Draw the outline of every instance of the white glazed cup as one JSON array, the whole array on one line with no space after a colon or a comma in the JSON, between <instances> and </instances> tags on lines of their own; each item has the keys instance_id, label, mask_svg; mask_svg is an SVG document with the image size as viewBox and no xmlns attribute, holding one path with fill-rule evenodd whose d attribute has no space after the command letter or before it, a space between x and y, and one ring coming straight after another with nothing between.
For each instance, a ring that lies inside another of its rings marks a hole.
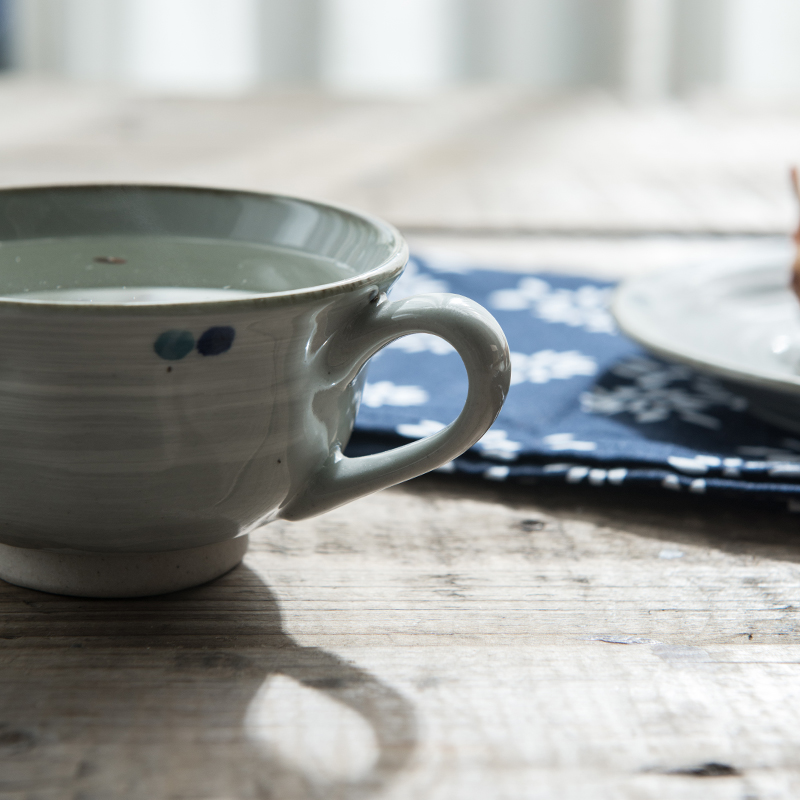
<instances>
[{"instance_id":1,"label":"white glazed cup","mask_svg":"<svg viewBox=\"0 0 800 800\"><path fill-rule=\"evenodd\" d=\"M407 264L407 246L396 230L380 220L322 204L278 196L177 187L75 186L0 190L0 244L11 246L21 241L92 236L160 236L258 243L329 258L348 265L353 274L335 282L294 290L190 302L92 305L1 296L26 284L60 288L76 278L59 263L40 264L28 273L0 274L0 578L44 591L90 596L130 596L156 594L202 583L229 570L243 557L249 531L274 519L300 520L435 469L465 451L485 433L500 410L509 386L510 362L506 340L497 322L475 302L453 294L425 294L393 302L385 294ZM455 347L465 364L470 386L462 412L448 427L426 438L377 455L349 459L341 453L352 431L367 362L377 351L399 337L421 331L440 336ZM147 283L225 288L232 282L224 268L207 264L185 274L168 264L152 266ZM183 335L198 343L207 332L222 330L230 340L222 353L194 351L167 361L157 353L159 337Z\"/></svg>"}]
</instances>

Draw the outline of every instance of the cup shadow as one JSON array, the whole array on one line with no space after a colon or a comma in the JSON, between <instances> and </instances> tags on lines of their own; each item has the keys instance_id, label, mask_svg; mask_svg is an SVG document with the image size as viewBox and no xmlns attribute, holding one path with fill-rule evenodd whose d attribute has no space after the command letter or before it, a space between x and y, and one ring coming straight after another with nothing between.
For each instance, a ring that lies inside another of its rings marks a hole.
<instances>
[{"instance_id":1,"label":"cup shadow","mask_svg":"<svg viewBox=\"0 0 800 800\"><path fill-rule=\"evenodd\" d=\"M211 584L162 597L137 600L87 600L48 595L0 583L0 796L67 796L84 800L123 796L130 800L168 798L344 798L358 800L378 794L405 768L415 751L417 739L415 709L404 696L366 671L320 648L301 646L283 631L280 607L272 592L255 572L243 565ZM276 721L261 715L267 738L252 735L253 707L278 677L312 702L289 707L289 714ZM296 751L317 734L316 756L335 768L328 774L287 756L281 740L293 740ZM370 734L372 757L352 752L365 737L349 737L341 728L342 714ZM354 759L365 766L355 774L336 769L337 762ZM319 729L328 726L327 734L319 739Z\"/></svg>"}]
</instances>

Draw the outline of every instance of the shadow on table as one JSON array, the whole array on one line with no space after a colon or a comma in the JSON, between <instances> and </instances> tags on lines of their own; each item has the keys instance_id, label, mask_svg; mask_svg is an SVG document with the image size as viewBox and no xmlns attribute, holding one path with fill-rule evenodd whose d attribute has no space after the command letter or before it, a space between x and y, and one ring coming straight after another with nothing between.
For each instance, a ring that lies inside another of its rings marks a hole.
<instances>
[{"instance_id":1,"label":"shadow on table","mask_svg":"<svg viewBox=\"0 0 800 800\"><path fill-rule=\"evenodd\" d=\"M662 489L630 488L614 486L562 485L549 482L529 485L490 482L478 477L431 475L408 482L406 490L429 495L466 498L501 503L518 509L533 518L538 511L563 519L580 520L614 528L622 528L630 533L665 542L707 546L733 554L745 554L800 563L800 514L788 512L786 503L670 492Z\"/></svg>"},{"instance_id":2,"label":"shadow on table","mask_svg":"<svg viewBox=\"0 0 800 800\"><path fill-rule=\"evenodd\" d=\"M416 747L415 711L407 699L368 672L321 649L301 646L283 631L279 605L271 591L253 571L242 565L215 583L167 596L136 600L87 600L54 596L0 584L0 706L0 796L68 796L80 800L119 797L153 800L160 798L343 798L358 800L378 794L406 766Z\"/></svg>"}]
</instances>

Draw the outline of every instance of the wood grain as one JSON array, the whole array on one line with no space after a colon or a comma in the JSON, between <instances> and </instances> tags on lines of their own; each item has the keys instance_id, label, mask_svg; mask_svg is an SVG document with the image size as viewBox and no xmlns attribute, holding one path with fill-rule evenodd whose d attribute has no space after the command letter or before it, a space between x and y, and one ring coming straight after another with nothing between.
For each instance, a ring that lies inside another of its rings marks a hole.
<instances>
[{"instance_id":1,"label":"wood grain","mask_svg":"<svg viewBox=\"0 0 800 800\"><path fill-rule=\"evenodd\" d=\"M617 489L518 487L432 475L302 523L277 523L256 532L246 563L215 583L174 595L133 602L60 598L0 584L0 800L263 800L342 799L439 800L789 800L800 796L800 528L797 517L777 508ZM710 257L737 258L784 245L781 239L615 238L609 233L655 231L779 232L790 229L794 212L784 183L786 163L798 157L800 118L796 109L761 109L749 116L723 106L630 109L599 97L546 101L490 88L416 101L345 100L300 91L231 100L124 97L100 89L15 80L0 82L0 185L121 180L202 183L296 193L358 205L414 230L417 250L523 270L533 263L609 276ZM469 235L431 236L445 228Z\"/></svg>"},{"instance_id":2,"label":"wood grain","mask_svg":"<svg viewBox=\"0 0 800 800\"><path fill-rule=\"evenodd\" d=\"M0 141L0 185L60 182L121 181L190 183L289 193L353 205L385 217L406 230L435 231L745 233L786 233L794 228L796 212L788 181L788 166L800 161L800 112L794 107L743 108L721 102L697 101L694 105L630 106L602 95L544 98L490 86L416 99L386 100L333 97L300 90L267 93L235 99L175 98L123 95L104 89L7 78L0 82L0 108L4 109Z\"/></svg>"},{"instance_id":3,"label":"wood grain","mask_svg":"<svg viewBox=\"0 0 800 800\"><path fill-rule=\"evenodd\" d=\"M432 477L376 495L311 521L273 524L257 533L244 565L215 583L167 597L133 601L90 601L45 595L4 585L1 593L0 798L261 798L371 797L490 798L790 798L800 790L798 713L800 709L800 638L797 629L800 534L794 517L769 509L751 509L705 500L591 491L504 487Z\"/></svg>"}]
</instances>

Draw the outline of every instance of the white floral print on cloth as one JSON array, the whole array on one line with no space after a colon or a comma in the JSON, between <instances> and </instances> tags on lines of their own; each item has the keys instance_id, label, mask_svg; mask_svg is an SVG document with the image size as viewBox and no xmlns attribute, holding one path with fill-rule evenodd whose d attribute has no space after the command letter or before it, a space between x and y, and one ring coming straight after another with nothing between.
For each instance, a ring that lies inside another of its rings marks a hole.
<instances>
[{"instance_id":1,"label":"white floral print on cloth","mask_svg":"<svg viewBox=\"0 0 800 800\"><path fill-rule=\"evenodd\" d=\"M465 454L440 471L475 474L490 480L553 481L599 487L648 486L674 492L758 495L784 499L800 510L800 440L747 414L747 401L716 380L682 365L670 364L650 355L618 332L607 308L613 285L589 278L541 273L528 275L470 268L468 264L434 266L415 258L391 296L429 291L448 291L465 295L490 309L507 334L512 355L512 383L507 401L492 429ZM414 334L392 343L370 362L367 382L348 455L372 453L436 432L458 416L467 392L466 376L460 359L445 341L427 334Z\"/></svg>"},{"instance_id":2,"label":"white floral print on cloth","mask_svg":"<svg viewBox=\"0 0 800 800\"><path fill-rule=\"evenodd\" d=\"M522 443L509 439L507 432L496 428L492 428L476 443L476 447L485 457L507 460L515 460L522 448Z\"/></svg>"},{"instance_id":3,"label":"white floral print on cloth","mask_svg":"<svg viewBox=\"0 0 800 800\"><path fill-rule=\"evenodd\" d=\"M510 440L506 432L492 427L475 445L485 456L500 458L504 460L514 460L522 447L521 443ZM445 424L434 420L425 419L416 425L401 425L397 427L397 432L402 436L417 439L436 433L445 428Z\"/></svg>"},{"instance_id":4,"label":"white floral print on cloth","mask_svg":"<svg viewBox=\"0 0 800 800\"><path fill-rule=\"evenodd\" d=\"M595 375L597 371L597 362L591 357L583 354L576 350L557 352L553 350L543 350L529 355L512 352L511 357L512 370L511 385L528 381L532 383L541 384L554 380L565 380L580 375Z\"/></svg>"},{"instance_id":5,"label":"white floral print on cloth","mask_svg":"<svg viewBox=\"0 0 800 800\"><path fill-rule=\"evenodd\" d=\"M397 349L409 354L420 353L431 353L437 355L445 355L456 354L455 349L447 342L439 337L429 334L419 333L405 336L394 341L387 346L387 349Z\"/></svg>"},{"instance_id":6,"label":"white floral print on cloth","mask_svg":"<svg viewBox=\"0 0 800 800\"><path fill-rule=\"evenodd\" d=\"M573 433L555 433L543 437L543 442L549 450L554 451L588 452L596 450L597 446L596 442L584 441L576 440Z\"/></svg>"},{"instance_id":7,"label":"white floral print on cloth","mask_svg":"<svg viewBox=\"0 0 800 800\"><path fill-rule=\"evenodd\" d=\"M384 405L403 406L421 405L427 402L429 398L428 392L419 386L409 385L397 385L390 381L380 381L376 383L367 383L364 387L362 395L362 404L372 408L377 408Z\"/></svg>"},{"instance_id":8,"label":"white floral print on cloth","mask_svg":"<svg viewBox=\"0 0 800 800\"><path fill-rule=\"evenodd\" d=\"M490 309L503 311L526 310L547 321L582 327L591 332L614 333L617 329L608 308L611 292L610 288L589 284L582 285L574 289L556 288L544 280L534 277L527 277L520 280L515 289L500 289L489 294L488 305Z\"/></svg>"},{"instance_id":9,"label":"white floral print on cloth","mask_svg":"<svg viewBox=\"0 0 800 800\"><path fill-rule=\"evenodd\" d=\"M711 378L697 373L684 365L669 365L651 358L635 357L614 366L609 373L625 381L610 388L596 386L581 395L581 407L588 413L613 415L625 412L633 415L637 422L644 424L664 421L674 414L687 423L717 430L722 425L719 418L707 412L715 407L726 407L742 412L747 406L746 400L727 391Z\"/></svg>"}]
</instances>

